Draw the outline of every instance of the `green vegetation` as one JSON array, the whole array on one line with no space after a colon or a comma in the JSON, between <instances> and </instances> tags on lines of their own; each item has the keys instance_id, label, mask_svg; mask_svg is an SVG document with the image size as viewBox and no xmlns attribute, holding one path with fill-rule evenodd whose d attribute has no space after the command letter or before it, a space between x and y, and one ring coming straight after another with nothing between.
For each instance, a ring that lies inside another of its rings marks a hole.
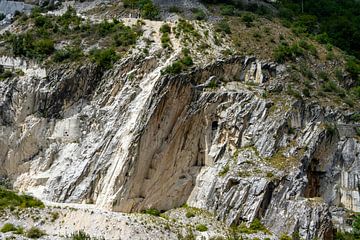
<instances>
[{"instance_id":1,"label":"green vegetation","mask_svg":"<svg viewBox=\"0 0 360 240\"><path fill-rule=\"evenodd\" d=\"M285 234L282 234L279 239L280 240L291 240L293 239L289 236Z\"/></svg>"},{"instance_id":2,"label":"green vegetation","mask_svg":"<svg viewBox=\"0 0 360 240\"><path fill-rule=\"evenodd\" d=\"M160 211L156 209L151 208L149 209L143 210L142 212L146 214L152 215L153 216L160 216Z\"/></svg>"},{"instance_id":3,"label":"green vegetation","mask_svg":"<svg viewBox=\"0 0 360 240\"><path fill-rule=\"evenodd\" d=\"M59 217L59 213L57 212L52 212L51 215L51 222L55 222Z\"/></svg>"},{"instance_id":4,"label":"green vegetation","mask_svg":"<svg viewBox=\"0 0 360 240\"><path fill-rule=\"evenodd\" d=\"M241 223L238 227L234 228L234 230L240 233L249 234L251 234L259 232L263 232L267 234L270 233L268 229L266 229L260 221L259 219L254 219L254 221L250 223L250 225L248 228L245 223Z\"/></svg>"},{"instance_id":5,"label":"green vegetation","mask_svg":"<svg viewBox=\"0 0 360 240\"><path fill-rule=\"evenodd\" d=\"M90 56L93 62L95 62L100 68L105 70L108 69L112 68L113 64L119 59L119 57L113 48L110 48L106 49L92 49L90 52Z\"/></svg>"},{"instance_id":6,"label":"green vegetation","mask_svg":"<svg viewBox=\"0 0 360 240\"><path fill-rule=\"evenodd\" d=\"M227 21L223 20L221 21L220 22L216 24L215 29L218 32L222 32L226 34L231 34L231 30L229 25Z\"/></svg>"},{"instance_id":7,"label":"green vegetation","mask_svg":"<svg viewBox=\"0 0 360 240\"><path fill-rule=\"evenodd\" d=\"M223 166L221 170L218 175L222 177L223 176L224 176L228 173L230 169L230 165L229 164L225 164L227 165Z\"/></svg>"},{"instance_id":8,"label":"green vegetation","mask_svg":"<svg viewBox=\"0 0 360 240\"><path fill-rule=\"evenodd\" d=\"M23 234L24 232L24 231L23 227L19 226L16 227L16 226L10 223L5 223L7 224L4 224L0 231L3 233L9 232L13 232L15 234Z\"/></svg>"},{"instance_id":9,"label":"green vegetation","mask_svg":"<svg viewBox=\"0 0 360 240\"><path fill-rule=\"evenodd\" d=\"M184 215L188 218L190 218L195 217L195 213L190 209L186 212L186 215Z\"/></svg>"},{"instance_id":10,"label":"green vegetation","mask_svg":"<svg viewBox=\"0 0 360 240\"><path fill-rule=\"evenodd\" d=\"M4 80L8 78L10 78L14 75L13 74L11 71L7 70L6 71L2 65L0 65L0 81Z\"/></svg>"},{"instance_id":11,"label":"green vegetation","mask_svg":"<svg viewBox=\"0 0 360 240\"><path fill-rule=\"evenodd\" d=\"M160 32L162 33L161 40L163 49L164 48L169 48L170 50L171 46L170 36L171 32L171 28L169 24L163 24L160 29Z\"/></svg>"},{"instance_id":12,"label":"green vegetation","mask_svg":"<svg viewBox=\"0 0 360 240\"><path fill-rule=\"evenodd\" d=\"M360 16L358 13L358 9L360 9L360 2L355 0L338 1L330 0L307 1L303 1L304 4L302 8L302 1L292 0L283 0L278 4L279 12L279 16L290 25L294 29L296 33L318 35L317 38L321 43L331 43L343 49L349 53L354 55L359 58L360 56L360 34Z\"/></svg>"},{"instance_id":13,"label":"green vegetation","mask_svg":"<svg viewBox=\"0 0 360 240\"><path fill-rule=\"evenodd\" d=\"M137 9L140 11L142 17L146 19L155 20L159 19L159 9L153 4L152 0L124 0L123 3L126 8Z\"/></svg>"},{"instance_id":14,"label":"green vegetation","mask_svg":"<svg viewBox=\"0 0 360 240\"><path fill-rule=\"evenodd\" d=\"M208 230L208 227L206 225L202 224L198 224L197 226L196 224L196 230L202 232L204 232Z\"/></svg>"},{"instance_id":15,"label":"green vegetation","mask_svg":"<svg viewBox=\"0 0 360 240\"><path fill-rule=\"evenodd\" d=\"M195 19L198 20L204 20L206 17L206 15L203 10L197 8L193 8L192 11L193 14Z\"/></svg>"},{"instance_id":16,"label":"green vegetation","mask_svg":"<svg viewBox=\"0 0 360 240\"><path fill-rule=\"evenodd\" d=\"M180 73L185 70L189 67L193 65L193 61L190 55L190 51L188 49L184 49L182 52L182 54L181 58L177 61L176 61L162 70L162 74L166 74L175 75Z\"/></svg>"},{"instance_id":17,"label":"green vegetation","mask_svg":"<svg viewBox=\"0 0 360 240\"><path fill-rule=\"evenodd\" d=\"M16 228L13 224L9 223L5 223L7 224L4 224L2 228L0 230L2 233L11 232L13 232L17 230L17 226Z\"/></svg>"},{"instance_id":18,"label":"green vegetation","mask_svg":"<svg viewBox=\"0 0 360 240\"><path fill-rule=\"evenodd\" d=\"M68 46L55 52L55 53L53 56L53 61L55 62L74 61L78 60L79 59L84 55L80 47L72 47Z\"/></svg>"},{"instance_id":19,"label":"green vegetation","mask_svg":"<svg viewBox=\"0 0 360 240\"><path fill-rule=\"evenodd\" d=\"M7 32L0 37L4 41L3 49L10 49L13 55L19 57L24 57L42 62L51 63L70 62L79 61L90 56L96 62L104 69L108 69L118 58L118 54L127 51L131 46L135 44L138 38L142 33L140 22L131 27L115 19L109 21L105 20L99 23L91 23L77 16L75 9L69 7L65 13L61 16L41 15L41 11L35 7L30 17L22 16L18 19L20 25L30 26L26 32L19 34L14 34ZM100 48L92 50L90 54L86 54L81 50L87 46L96 45ZM58 49L58 45L64 46ZM100 49L104 50L100 55ZM5 79L1 75L0 79Z\"/></svg>"},{"instance_id":20,"label":"green vegetation","mask_svg":"<svg viewBox=\"0 0 360 240\"><path fill-rule=\"evenodd\" d=\"M78 231L77 231L73 233L69 236L68 235L67 239L76 240L96 240L105 239L103 238L94 238L92 237L88 234L82 230Z\"/></svg>"},{"instance_id":21,"label":"green vegetation","mask_svg":"<svg viewBox=\"0 0 360 240\"><path fill-rule=\"evenodd\" d=\"M334 136L336 134L337 130L336 125L332 123L326 122L325 124L324 122L324 126L326 133L330 135L330 136Z\"/></svg>"},{"instance_id":22,"label":"green vegetation","mask_svg":"<svg viewBox=\"0 0 360 240\"><path fill-rule=\"evenodd\" d=\"M277 62L282 63L286 61L284 60L295 60L296 57L303 56L304 54L304 50L298 45L300 44L294 44L290 46L289 45L285 43L281 43L274 51L274 57Z\"/></svg>"},{"instance_id":23,"label":"green vegetation","mask_svg":"<svg viewBox=\"0 0 360 240\"><path fill-rule=\"evenodd\" d=\"M16 193L12 191L1 188L0 189L0 208L12 208L16 207L23 208L43 208L44 204L39 200L30 196L26 195L19 195Z\"/></svg>"},{"instance_id":24,"label":"green vegetation","mask_svg":"<svg viewBox=\"0 0 360 240\"><path fill-rule=\"evenodd\" d=\"M31 228L26 232L26 236L29 238L36 239L40 238L45 235L47 234L41 230L40 229L36 227L33 227Z\"/></svg>"}]
</instances>

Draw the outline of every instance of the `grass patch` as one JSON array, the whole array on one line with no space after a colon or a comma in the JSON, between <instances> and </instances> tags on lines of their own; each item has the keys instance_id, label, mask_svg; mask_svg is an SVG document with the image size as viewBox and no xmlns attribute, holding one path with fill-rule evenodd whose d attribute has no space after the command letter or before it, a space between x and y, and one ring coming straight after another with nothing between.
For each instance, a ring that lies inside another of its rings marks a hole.
<instances>
[{"instance_id":1,"label":"grass patch","mask_svg":"<svg viewBox=\"0 0 360 240\"><path fill-rule=\"evenodd\" d=\"M160 216L160 214L161 214L159 210L151 208L149 209L145 209L147 210L142 211L143 213L148 214L154 216Z\"/></svg>"},{"instance_id":2,"label":"grass patch","mask_svg":"<svg viewBox=\"0 0 360 240\"><path fill-rule=\"evenodd\" d=\"M0 189L0 208L4 209L5 208L12 208L16 207L23 208L44 208L44 204L39 200L33 197L26 195L19 195L16 193L12 191L1 188Z\"/></svg>"},{"instance_id":3,"label":"grass patch","mask_svg":"<svg viewBox=\"0 0 360 240\"><path fill-rule=\"evenodd\" d=\"M204 232L208 230L208 227L206 225L202 224L198 224L197 226L196 224L196 230L202 232Z\"/></svg>"}]
</instances>

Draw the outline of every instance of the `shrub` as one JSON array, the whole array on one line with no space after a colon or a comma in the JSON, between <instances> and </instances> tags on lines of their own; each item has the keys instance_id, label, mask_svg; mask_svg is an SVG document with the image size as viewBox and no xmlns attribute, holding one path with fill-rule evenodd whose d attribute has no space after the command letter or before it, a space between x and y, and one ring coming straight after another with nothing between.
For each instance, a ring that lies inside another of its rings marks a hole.
<instances>
[{"instance_id":1,"label":"shrub","mask_svg":"<svg viewBox=\"0 0 360 240\"><path fill-rule=\"evenodd\" d=\"M303 50L296 44L291 45L293 46L289 46L285 44L280 44L274 51L274 57L276 61L280 63L284 63L286 59L287 60L294 60L296 57L301 56L304 54Z\"/></svg>"},{"instance_id":2,"label":"shrub","mask_svg":"<svg viewBox=\"0 0 360 240\"><path fill-rule=\"evenodd\" d=\"M17 229L14 225L10 223L5 223L7 224L4 224L2 228L0 230L2 233L11 232L16 231Z\"/></svg>"},{"instance_id":3,"label":"shrub","mask_svg":"<svg viewBox=\"0 0 360 240\"><path fill-rule=\"evenodd\" d=\"M160 32L164 34L165 33L169 33L170 35L171 31L171 28L169 24L163 24L160 29Z\"/></svg>"},{"instance_id":4,"label":"shrub","mask_svg":"<svg viewBox=\"0 0 360 240\"><path fill-rule=\"evenodd\" d=\"M206 225L202 224L198 224L197 226L196 224L196 230L202 232L204 232L208 230L208 227Z\"/></svg>"},{"instance_id":5,"label":"shrub","mask_svg":"<svg viewBox=\"0 0 360 240\"><path fill-rule=\"evenodd\" d=\"M141 16L146 19L155 20L159 18L159 9L153 4L151 0L149 2L144 5L140 8L141 12Z\"/></svg>"},{"instance_id":6,"label":"shrub","mask_svg":"<svg viewBox=\"0 0 360 240\"><path fill-rule=\"evenodd\" d=\"M189 210L189 212L188 210L185 215L188 219L189 218L195 217L195 213L194 212Z\"/></svg>"},{"instance_id":7,"label":"shrub","mask_svg":"<svg viewBox=\"0 0 360 240\"><path fill-rule=\"evenodd\" d=\"M223 32L227 34L231 34L231 29L228 23L226 22L228 21L223 20L219 22L216 26L215 30L218 32Z\"/></svg>"},{"instance_id":8,"label":"shrub","mask_svg":"<svg viewBox=\"0 0 360 240\"><path fill-rule=\"evenodd\" d=\"M27 231L26 236L29 238L36 239L41 237L47 234L44 233L46 232L44 232L38 228L37 227L33 227L31 228Z\"/></svg>"},{"instance_id":9,"label":"shrub","mask_svg":"<svg viewBox=\"0 0 360 240\"><path fill-rule=\"evenodd\" d=\"M171 48L171 42L170 38L169 33L164 33L163 35L162 33L161 39L162 47L165 48Z\"/></svg>"},{"instance_id":10,"label":"shrub","mask_svg":"<svg viewBox=\"0 0 360 240\"><path fill-rule=\"evenodd\" d=\"M80 47L65 47L64 49L58 50L57 50L53 56L53 60L56 62L62 62L68 60L73 61L77 60L83 56L84 55Z\"/></svg>"},{"instance_id":11,"label":"shrub","mask_svg":"<svg viewBox=\"0 0 360 240\"><path fill-rule=\"evenodd\" d=\"M154 216L160 216L160 211L156 209L150 208L151 209L144 210L143 213L148 214Z\"/></svg>"},{"instance_id":12,"label":"shrub","mask_svg":"<svg viewBox=\"0 0 360 240\"><path fill-rule=\"evenodd\" d=\"M90 51L90 55L93 61L97 63L97 64L101 69L106 70L112 68L113 64L119 59L119 57L114 50L115 49L109 48L105 49L93 49Z\"/></svg>"},{"instance_id":13,"label":"shrub","mask_svg":"<svg viewBox=\"0 0 360 240\"><path fill-rule=\"evenodd\" d=\"M6 17L4 13L0 13L0 20L1 22L4 18L5 20L5 16Z\"/></svg>"},{"instance_id":14,"label":"shrub","mask_svg":"<svg viewBox=\"0 0 360 240\"><path fill-rule=\"evenodd\" d=\"M187 66L191 66L193 65L193 61L191 57L191 56L186 55L185 57L184 57L180 60L183 65Z\"/></svg>"},{"instance_id":15,"label":"shrub","mask_svg":"<svg viewBox=\"0 0 360 240\"><path fill-rule=\"evenodd\" d=\"M138 37L136 32L131 29L130 27L124 26L120 29L117 30L119 31L115 34L114 39L114 41L116 46L121 46L125 47L130 46L136 43L137 37Z\"/></svg>"},{"instance_id":16,"label":"shrub","mask_svg":"<svg viewBox=\"0 0 360 240\"><path fill-rule=\"evenodd\" d=\"M181 72L183 69L183 64L181 62L177 61L172 64L168 66L164 69L162 73L165 74L177 74L181 73Z\"/></svg>"},{"instance_id":17,"label":"shrub","mask_svg":"<svg viewBox=\"0 0 360 240\"><path fill-rule=\"evenodd\" d=\"M264 226L259 219L255 218L257 219L255 219L251 222L250 227L251 230L260 231L267 231L267 230Z\"/></svg>"},{"instance_id":18,"label":"shrub","mask_svg":"<svg viewBox=\"0 0 360 240\"><path fill-rule=\"evenodd\" d=\"M254 20L254 17L253 16L249 14L244 14L246 15L243 15L241 20L245 23L247 27L250 27L252 24Z\"/></svg>"}]
</instances>

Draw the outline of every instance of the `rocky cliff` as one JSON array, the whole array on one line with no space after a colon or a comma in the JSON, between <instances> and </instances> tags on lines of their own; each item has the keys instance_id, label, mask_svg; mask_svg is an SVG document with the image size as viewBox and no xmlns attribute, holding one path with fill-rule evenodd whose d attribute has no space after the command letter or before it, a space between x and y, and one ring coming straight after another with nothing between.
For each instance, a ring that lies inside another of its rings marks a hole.
<instances>
[{"instance_id":1,"label":"rocky cliff","mask_svg":"<svg viewBox=\"0 0 360 240\"><path fill-rule=\"evenodd\" d=\"M47 78L20 77L9 82L1 82L1 174L11 178L16 188L28 191L41 198L50 201L74 203L93 202L99 207L122 212L134 212L150 208L168 210L187 203L191 206L209 210L228 224L238 224L243 221L250 222L257 218L263 219L266 226L276 234L298 232L306 239L331 239L333 226L331 214L340 206L359 212L358 174L360 145L355 130L356 124L351 123L347 114L318 104L289 98L285 101L264 97L264 91L278 91L287 73L282 66L249 57L232 57L173 77L161 75L160 69L171 62L171 57L165 61L151 57L142 59L130 58L122 61L103 75L90 63L82 66L74 65L63 65L49 70ZM209 81L217 83L209 86Z\"/></svg>"},{"instance_id":2,"label":"rocky cliff","mask_svg":"<svg viewBox=\"0 0 360 240\"><path fill-rule=\"evenodd\" d=\"M217 46L215 36L210 35L207 47L213 51L211 57L203 55L199 49L200 40L187 45L198 63L179 74L165 74L164 69L178 60L184 49L181 38L171 36L173 50L159 48L160 40L155 38L155 48L146 56L135 49L106 71L91 61L71 62L41 67L16 58L1 57L0 64L9 69L20 69L23 73L0 82L0 176L10 180L15 189L29 193L49 203L83 204L108 211L131 213L152 209L166 211L186 205L212 213L216 219L229 226L249 224L259 218L275 240L284 233L306 239L333 239L334 229L348 230L347 217L350 212L360 212L359 186L360 146L358 115L356 111L325 102L321 97L308 99L303 95L289 94L289 84L294 78L289 65L247 55L223 54L232 47L224 36L225 46ZM159 29L162 23L146 21L144 35L160 37ZM212 29L200 23L195 29L203 28L201 34ZM138 40L137 45L141 47L145 43ZM127 232L127 238L134 233ZM174 233L169 238L176 238Z\"/></svg>"}]
</instances>

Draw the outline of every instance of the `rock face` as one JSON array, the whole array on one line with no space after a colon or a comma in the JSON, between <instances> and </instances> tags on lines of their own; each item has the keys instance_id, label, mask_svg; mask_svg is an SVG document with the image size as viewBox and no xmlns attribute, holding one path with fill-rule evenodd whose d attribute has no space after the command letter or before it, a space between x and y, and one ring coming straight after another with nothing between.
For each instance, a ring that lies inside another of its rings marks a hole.
<instances>
[{"instance_id":1,"label":"rock face","mask_svg":"<svg viewBox=\"0 0 360 240\"><path fill-rule=\"evenodd\" d=\"M99 207L115 211L132 212L150 208L165 210L187 203L191 206L210 210L229 225L260 218L267 227L276 234L298 232L304 239L332 239L332 212L342 206L354 211L360 211L359 200L359 165L360 144L355 130L356 124L351 123L347 114L327 107L322 107L317 103L294 100L281 94L282 84L288 75L283 66L247 57L233 57L175 76L163 76L160 70L175 59L177 52L164 60L154 57L125 59L111 70L104 73L90 63L82 65L62 65L49 70L46 78L23 76L9 82L0 82L0 174L13 180L15 188L28 191L43 199L59 202L94 203ZM278 93L278 98L267 98L265 92Z\"/></svg>"}]
</instances>

